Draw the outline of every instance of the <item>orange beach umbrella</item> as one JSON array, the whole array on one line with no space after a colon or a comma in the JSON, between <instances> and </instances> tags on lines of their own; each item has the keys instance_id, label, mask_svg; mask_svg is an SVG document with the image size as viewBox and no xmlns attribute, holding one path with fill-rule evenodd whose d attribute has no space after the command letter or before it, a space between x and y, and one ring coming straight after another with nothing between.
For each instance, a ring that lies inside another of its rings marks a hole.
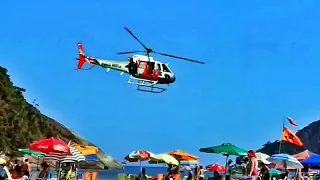
<instances>
[{"instance_id":1,"label":"orange beach umbrella","mask_svg":"<svg viewBox=\"0 0 320 180\"><path fill-rule=\"evenodd\" d=\"M200 158L196 156L189 154L181 150L176 150L172 151L165 154L168 154L174 157L179 161L198 161Z\"/></svg>"}]
</instances>

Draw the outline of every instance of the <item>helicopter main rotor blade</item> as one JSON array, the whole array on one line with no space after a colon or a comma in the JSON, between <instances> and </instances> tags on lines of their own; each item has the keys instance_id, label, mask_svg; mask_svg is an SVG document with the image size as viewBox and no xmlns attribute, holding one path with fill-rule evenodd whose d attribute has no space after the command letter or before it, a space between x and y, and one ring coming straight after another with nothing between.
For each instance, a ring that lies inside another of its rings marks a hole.
<instances>
[{"instance_id":1,"label":"helicopter main rotor blade","mask_svg":"<svg viewBox=\"0 0 320 180\"><path fill-rule=\"evenodd\" d=\"M142 47L143 45L143 47L146 51L150 51L152 49L147 48L134 34L126 27L124 27L127 31L127 32L132 35L130 36L134 36L132 37L139 42Z\"/></svg>"},{"instance_id":2,"label":"helicopter main rotor blade","mask_svg":"<svg viewBox=\"0 0 320 180\"><path fill-rule=\"evenodd\" d=\"M202 62L190 59L176 56L168 54L166 54L152 51L154 52L152 53L160 54L161 55L170 57L184 60L197 63L204 64L204 62Z\"/></svg>"},{"instance_id":3,"label":"helicopter main rotor blade","mask_svg":"<svg viewBox=\"0 0 320 180\"><path fill-rule=\"evenodd\" d=\"M129 51L127 52L119 52L116 54L128 54L142 52L147 52L145 51Z\"/></svg>"}]
</instances>

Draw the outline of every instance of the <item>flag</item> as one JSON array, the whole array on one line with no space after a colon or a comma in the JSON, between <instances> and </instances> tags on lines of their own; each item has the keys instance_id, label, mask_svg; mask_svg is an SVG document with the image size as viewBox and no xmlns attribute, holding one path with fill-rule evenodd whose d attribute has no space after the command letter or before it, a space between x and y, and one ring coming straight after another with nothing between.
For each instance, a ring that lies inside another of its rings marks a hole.
<instances>
[{"instance_id":1,"label":"flag","mask_svg":"<svg viewBox=\"0 0 320 180\"><path fill-rule=\"evenodd\" d=\"M289 129L285 127L283 129L282 138L281 140L292 143L293 144L297 146L298 146L302 147L303 145L302 141L300 139L294 132Z\"/></svg>"},{"instance_id":2,"label":"flag","mask_svg":"<svg viewBox=\"0 0 320 180\"><path fill-rule=\"evenodd\" d=\"M298 126L297 123L292 119L294 118L289 117L287 118L290 124L294 126Z\"/></svg>"}]
</instances>

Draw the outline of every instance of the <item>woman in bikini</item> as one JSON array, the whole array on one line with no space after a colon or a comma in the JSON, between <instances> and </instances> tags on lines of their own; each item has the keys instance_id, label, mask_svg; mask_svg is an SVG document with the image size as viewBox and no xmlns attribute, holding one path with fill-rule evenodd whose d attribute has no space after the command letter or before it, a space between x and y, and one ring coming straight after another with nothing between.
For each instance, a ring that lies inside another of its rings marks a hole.
<instances>
[{"instance_id":1,"label":"woman in bikini","mask_svg":"<svg viewBox=\"0 0 320 180\"><path fill-rule=\"evenodd\" d=\"M249 160L249 161L247 165L247 176L251 176L255 180L259 173L258 170L258 160L257 160L255 152L253 150L249 150L247 153Z\"/></svg>"}]
</instances>

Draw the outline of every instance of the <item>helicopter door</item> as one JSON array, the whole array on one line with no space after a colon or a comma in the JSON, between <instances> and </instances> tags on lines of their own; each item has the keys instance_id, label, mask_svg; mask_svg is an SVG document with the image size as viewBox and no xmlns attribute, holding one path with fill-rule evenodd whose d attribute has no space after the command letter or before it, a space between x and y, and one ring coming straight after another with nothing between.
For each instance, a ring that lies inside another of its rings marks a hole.
<instances>
[{"instance_id":1,"label":"helicopter door","mask_svg":"<svg viewBox=\"0 0 320 180\"><path fill-rule=\"evenodd\" d=\"M162 73L163 75L162 71L162 67L160 63L158 62L157 61L155 68L156 66L155 73L158 77L162 77Z\"/></svg>"},{"instance_id":2,"label":"helicopter door","mask_svg":"<svg viewBox=\"0 0 320 180\"><path fill-rule=\"evenodd\" d=\"M139 61L138 64L137 73L139 74L143 74L144 71L146 67L147 63L148 62L143 61Z\"/></svg>"}]
</instances>

